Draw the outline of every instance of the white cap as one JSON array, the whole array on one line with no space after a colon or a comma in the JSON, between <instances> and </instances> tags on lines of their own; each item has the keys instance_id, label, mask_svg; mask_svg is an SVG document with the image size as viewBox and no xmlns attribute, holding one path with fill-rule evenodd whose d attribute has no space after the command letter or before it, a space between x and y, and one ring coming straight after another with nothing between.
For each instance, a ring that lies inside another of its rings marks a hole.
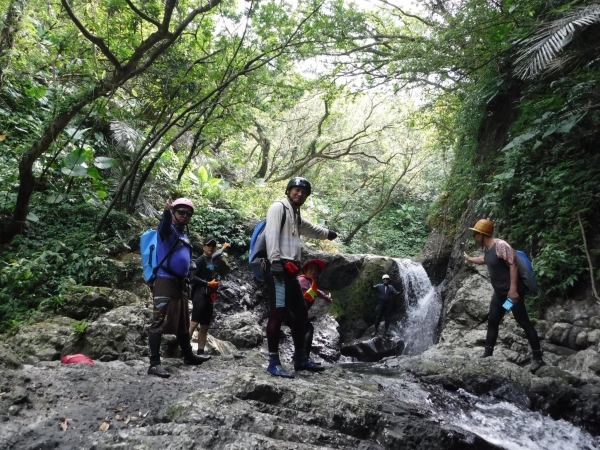
<instances>
[{"instance_id":1,"label":"white cap","mask_svg":"<svg viewBox=\"0 0 600 450\"><path fill-rule=\"evenodd\" d=\"M386 279L390 279L389 275L385 274L382 276L382 280Z\"/></svg>"}]
</instances>

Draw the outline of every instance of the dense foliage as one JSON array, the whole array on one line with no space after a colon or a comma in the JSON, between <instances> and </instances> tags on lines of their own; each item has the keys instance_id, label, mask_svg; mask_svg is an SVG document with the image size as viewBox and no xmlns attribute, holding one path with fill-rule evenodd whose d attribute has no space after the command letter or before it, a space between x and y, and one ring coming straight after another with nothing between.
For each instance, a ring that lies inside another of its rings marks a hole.
<instances>
[{"instance_id":1,"label":"dense foliage","mask_svg":"<svg viewBox=\"0 0 600 450\"><path fill-rule=\"evenodd\" d=\"M196 201L198 213L191 224L196 236L214 235L244 253L253 222L263 217L270 203L282 194L287 179L298 174L312 179L315 188L303 215L340 233L338 243L324 243L326 250L379 253L399 257L418 256L428 232L427 223L454 237L464 212L494 218L501 235L531 254L545 294L561 293L590 279L589 264L597 266L600 235L593 226L599 218L600 177L598 171L600 8L598 1L532 0L426 0L408 11L402 2L378 0L367 6L339 0L297 2L271 1L152 2L0 0L0 242L4 243L0 281L0 322L4 331L38 309L42 302L56 302L75 284L106 283L121 252L128 251L144 227L153 226L166 198L184 195Z\"/></svg>"}]
</instances>

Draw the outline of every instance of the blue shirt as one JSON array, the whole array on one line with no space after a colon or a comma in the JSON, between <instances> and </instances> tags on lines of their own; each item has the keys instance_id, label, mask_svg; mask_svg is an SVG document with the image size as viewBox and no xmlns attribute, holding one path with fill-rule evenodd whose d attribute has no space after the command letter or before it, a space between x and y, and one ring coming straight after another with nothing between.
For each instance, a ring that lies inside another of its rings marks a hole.
<instances>
[{"instance_id":1,"label":"blue shirt","mask_svg":"<svg viewBox=\"0 0 600 450\"><path fill-rule=\"evenodd\" d=\"M171 256L162 265L166 267L181 278L184 278L188 276L191 260L191 245L189 245L189 238L186 234L181 232L172 224L173 218L171 211L163 211L163 217L158 226L157 255L157 261L160 263L164 257L169 251L174 242L178 241L175 249ZM177 278L160 268L157 273L157 277L170 278ZM182 240L188 243L186 246Z\"/></svg>"}]
</instances>

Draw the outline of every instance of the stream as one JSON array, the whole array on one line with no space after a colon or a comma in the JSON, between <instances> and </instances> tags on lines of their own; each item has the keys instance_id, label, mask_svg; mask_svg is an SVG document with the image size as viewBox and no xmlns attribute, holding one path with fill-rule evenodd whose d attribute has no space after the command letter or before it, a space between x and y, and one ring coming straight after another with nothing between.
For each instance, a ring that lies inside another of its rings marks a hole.
<instances>
[{"instance_id":1,"label":"stream","mask_svg":"<svg viewBox=\"0 0 600 450\"><path fill-rule=\"evenodd\" d=\"M477 396L460 389L454 393L435 386L412 385L406 382L405 373L391 369L381 369L381 363L357 363L344 365L347 369L370 375L393 398L399 403L416 403L433 420L445 426L455 427L475 434L492 444L508 450L530 449L535 450L583 450L600 449L600 439L564 420L556 420L531 410L526 406L530 400L522 393L512 393L516 401L511 403L489 396ZM433 286L421 264L405 259L396 259L404 290L404 299L407 306L405 318L392 326L393 334L405 343L404 355L411 356L419 355L436 342L442 305L442 298L437 288Z\"/></svg>"}]
</instances>

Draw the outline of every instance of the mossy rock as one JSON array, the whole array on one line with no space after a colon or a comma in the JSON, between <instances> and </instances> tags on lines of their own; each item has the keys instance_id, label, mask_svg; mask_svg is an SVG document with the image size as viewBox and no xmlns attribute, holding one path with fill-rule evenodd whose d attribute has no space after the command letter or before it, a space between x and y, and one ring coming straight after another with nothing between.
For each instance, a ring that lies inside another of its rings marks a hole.
<instances>
[{"instance_id":1,"label":"mossy rock","mask_svg":"<svg viewBox=\"0 0 600 450\"><path fill-rule=\"evenodd\" d=\"M92 320L96 318L101 314L118 307L140 303L139 297L128 291L103 287L77 286L73 291L68 294L63 295L62 302L54 304L54 311L59 314L77 320Z\"/></svg>"}]
</instances>

